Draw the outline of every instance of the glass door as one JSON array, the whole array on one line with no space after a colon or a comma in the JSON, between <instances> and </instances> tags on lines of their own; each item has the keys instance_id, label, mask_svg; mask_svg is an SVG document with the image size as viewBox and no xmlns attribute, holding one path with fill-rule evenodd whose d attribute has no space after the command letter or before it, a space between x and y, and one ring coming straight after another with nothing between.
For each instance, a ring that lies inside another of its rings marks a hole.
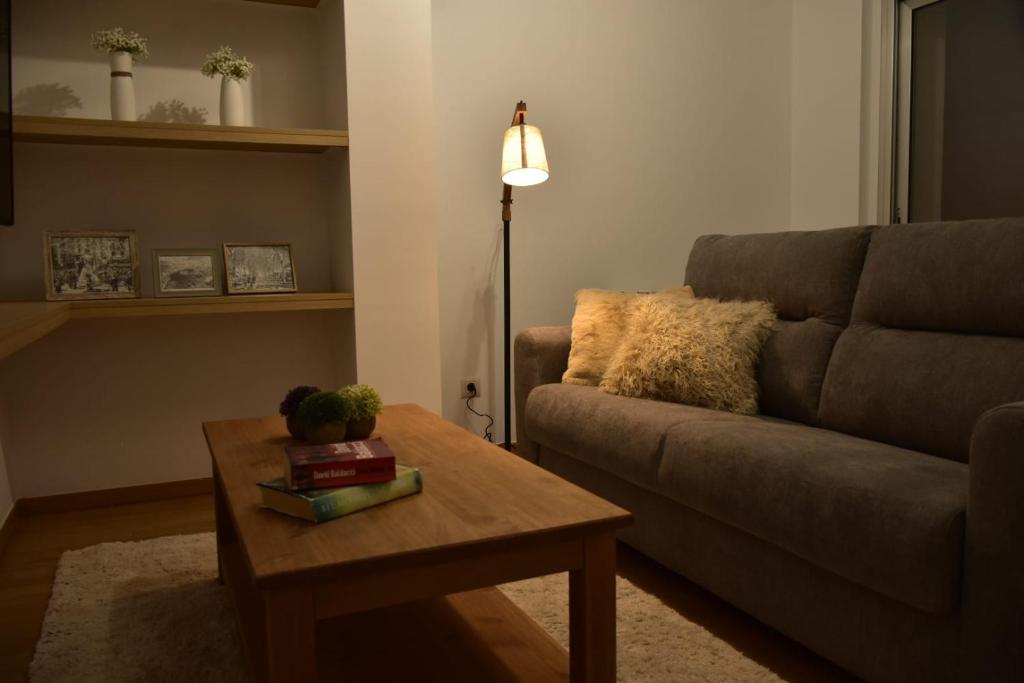
<instances>
[{"instance_id":1,"label":"glass door","mask_svg":"<svg viewBox=\"0 0 1024 683\"><path fill-rule=\"evenodd\" d=\"M1024 215L1024 3L1020 0L902 0L899 5L896 138L895 219L898 223Z\"/></svg>"}]
</instances>

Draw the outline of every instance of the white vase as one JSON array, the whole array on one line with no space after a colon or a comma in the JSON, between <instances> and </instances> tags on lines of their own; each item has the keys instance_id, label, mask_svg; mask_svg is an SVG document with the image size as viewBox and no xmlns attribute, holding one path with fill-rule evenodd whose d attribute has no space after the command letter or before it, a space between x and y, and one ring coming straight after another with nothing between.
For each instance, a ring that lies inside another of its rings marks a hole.
<instances>
[{"instance_id":1,"label":"white vase","mask_svg":"<svg viewBox=\"0 0 1024 683\"><path fill-rule=\"evenodd\" d=\"M121 51L110 53L111 77L110 104L111 110L111 119L118 121L135 121L137 117L133 79L133 58L131 53Z\"/></svg>"},{"instance_id":2,"label":"white vase","mask_svg":"<svg viewBox=\"0 0 1024 683\"><path fill-rule=\"evenodd\" d=\"M244 107L241 82L236 78L224 76L221 83L220 112L220 124L227 126L245 126Z\"/></svg>"}]
</instances>

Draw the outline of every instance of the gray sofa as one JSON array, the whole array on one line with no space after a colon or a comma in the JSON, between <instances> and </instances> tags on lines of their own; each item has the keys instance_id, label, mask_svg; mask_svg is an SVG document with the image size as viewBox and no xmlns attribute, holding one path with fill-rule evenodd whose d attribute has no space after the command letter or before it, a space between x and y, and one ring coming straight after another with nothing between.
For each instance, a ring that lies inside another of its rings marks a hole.
<instances>
[{"instance_id":1,"label":"gray sofa","mask_svg":"<svg viewBox=\"0 0 1024 683\"><path fill-rule=\"evenodd\" d=\"M514 344L519 453L528 459L633 511L637 521L620 539L863 678L882 681L1024 681L1024 218L699 238L690 254L685 280L700 297L771 300L780 319L759 361L760 415L744 416L687 406L604 394L596 388L559 383L570 348L570 327L531 328L519 334Z\"/></svg>"}]
</instances>

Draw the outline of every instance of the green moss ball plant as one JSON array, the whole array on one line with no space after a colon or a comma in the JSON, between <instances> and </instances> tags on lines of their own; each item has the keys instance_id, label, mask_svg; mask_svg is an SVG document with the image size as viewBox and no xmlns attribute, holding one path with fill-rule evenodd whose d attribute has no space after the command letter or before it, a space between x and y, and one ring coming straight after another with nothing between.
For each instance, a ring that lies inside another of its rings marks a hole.
<instances>
[{"instance_id":1,"label":"green moss ball plant","mask_svg":"<svg viewBox=\"0 0 1024 683\"><path fill-rule=\"evenodd\" d=\"M279 413L285 418L288 431L294 438L301 439L305 438L301 425L297 417L297 412L300 405L304 399L311 395L320 391L319 387L304 385L293 387L286 395L279 406Z\"/></svg>"},{"instance_id":2,"label":"green moss ball plant","mask_svg":"<svg viewBox=\"0 0 1024 683\"><path fill-rule=\"evenodd\" d=\"M368 438L373 432L376 426L376 416L383 408L383 403L381 397L373 387L363 384L356 384L343 387L337 393L351 404L352 413L349 419L346 438L351 440Z\"/></svg>"},{"instance_id":3,"label":"green moss ball plant","mask_svg":"<svg viewBox=\"0 0 1024 683\"><path fill-rule=\"evenodd\" d=\"M352 415L352 405L350 401L336 392L327 392L321 391L309 395L299 405L296 417L307 439L318 444L342 442L346 435L346 425Z\"/></svg>"}]
</instances>

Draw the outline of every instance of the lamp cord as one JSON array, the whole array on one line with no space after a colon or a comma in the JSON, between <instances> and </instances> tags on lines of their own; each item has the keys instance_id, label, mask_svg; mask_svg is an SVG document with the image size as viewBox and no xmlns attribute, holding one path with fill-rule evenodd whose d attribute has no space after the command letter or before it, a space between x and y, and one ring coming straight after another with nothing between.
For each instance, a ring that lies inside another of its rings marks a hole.
<instances>
[{"instance_id":1,"label":"lamp cord","mask_svg":"<svg viewBox=\"0 0 1024 683\"><path fill-rule=\"evenodd\" d=\"M494 417L488 414L479 412L472 407L471 402L478 395L474 394L466 398L466 406L469 411L480 417L487 418L489 421L488 425L485 427L483 437L488 441L493 443L493 434L491 430L495 422Z\"/></svg>"}]
</instances>

